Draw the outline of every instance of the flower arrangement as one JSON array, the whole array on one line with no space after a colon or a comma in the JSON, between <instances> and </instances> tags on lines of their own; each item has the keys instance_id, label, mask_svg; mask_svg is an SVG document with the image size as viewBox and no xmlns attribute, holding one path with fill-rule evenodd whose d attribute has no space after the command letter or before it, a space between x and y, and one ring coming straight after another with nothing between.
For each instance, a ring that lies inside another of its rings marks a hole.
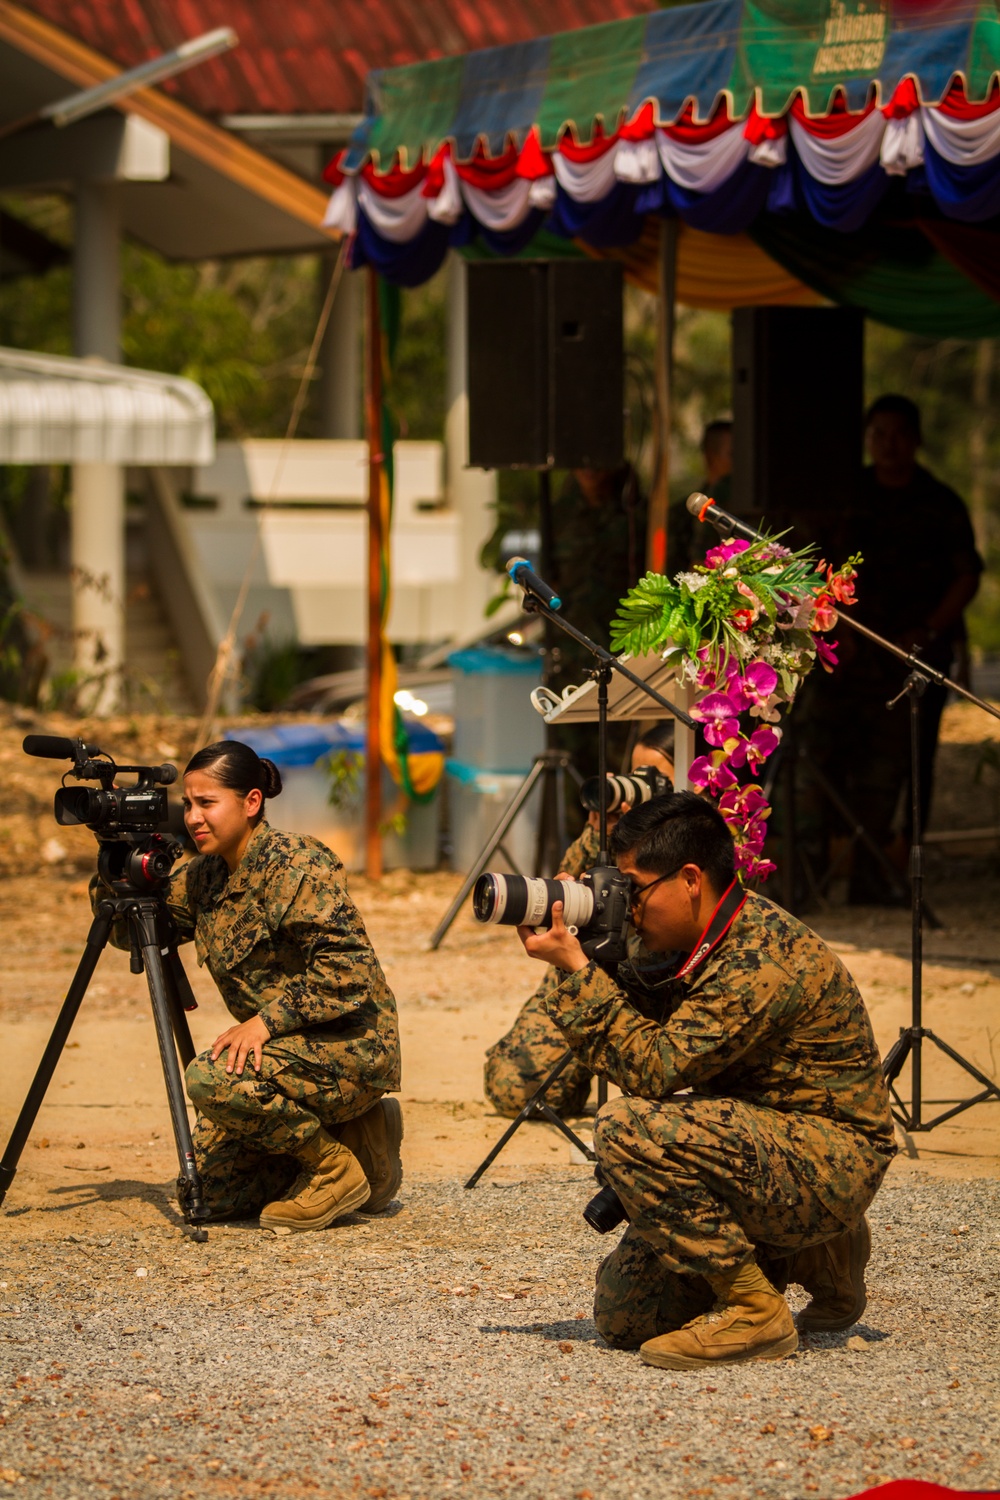
<instances>
[{"instance_id":1,"label":"flower arrangement","mask_svg":"<svg viewBox=\"0 0 1000 1500\"><path fill-rule=\"evenodd\" d=\"M695 759L688 772L691 785L712 794L734 835L739 872L744 881L767 878L776 867L762 856L770 807L758 782L741 783L735 772L747 767L754 776L781 741L780 718L817 660L829 672L837 663L836 642L823 639L836 623L838 609L854 604L857 555L837 569L817 560L811 547L792 552L776 538L764 535L756 541L730 540L711 547L702 563L672 579L648 572L622 601L612 628L612 650L639 653L681 651L680 680L695 683L701 692L690 712L703 726L710 752Z\"/></svg>"}]
</instances>

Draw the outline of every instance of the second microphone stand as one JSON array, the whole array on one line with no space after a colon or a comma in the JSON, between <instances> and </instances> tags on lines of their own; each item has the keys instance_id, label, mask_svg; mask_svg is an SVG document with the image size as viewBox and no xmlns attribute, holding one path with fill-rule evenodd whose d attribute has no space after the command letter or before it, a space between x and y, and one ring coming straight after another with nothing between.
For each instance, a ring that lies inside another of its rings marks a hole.
<instances>
[{"instance_id":1,"label":"second microphone stand","mask_svg":"<svg viewBox=\"0 0 1000 1500\"><path fill-rule=\"evenodd\" d=\"M910 779L911 807L910 894L911 919L911 1018L883 1060L883 1072L894 1103L893 1116L906 1133L925 1132L981 1102L1000 1102L1000 1087L923 1023L923 922L926 917L920 795L920 703L930 682L958 694L999 720L1000 711L922 660L915 652L907 652L842 611L837 611L838 620L910 668L902 689L887 706L892 708L905 697L909 700L911 775ZM980 1091L967 1099L928 1101L952 1106L927 1121L923 1116L922 1081L922 1045L926 1039L980 1084ZM764 539L761 533L699 495L704 503L695 508L693 495L687 505L699 520L706 520L724 537L735 535L754 542ZM911 1098L908 1106L900 1096L895 1084L908 1058L911 1064Z\"/></svg>"}]
</instances>

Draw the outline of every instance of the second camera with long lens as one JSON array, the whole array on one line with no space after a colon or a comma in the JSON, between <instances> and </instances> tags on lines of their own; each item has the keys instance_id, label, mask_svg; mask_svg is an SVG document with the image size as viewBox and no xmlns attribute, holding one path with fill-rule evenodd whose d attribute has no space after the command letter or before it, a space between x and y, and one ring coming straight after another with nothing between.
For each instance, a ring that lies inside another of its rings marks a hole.
<instances>
[{"instance_id":1,"label":"second camera with long lens","mask_svg":"<svg viewBox=\"0 0 1000 1500\"><path fill-rule=\"evenodd\" d=\"M635 807L643 804L652 798L672 791L672 782L667 776L652 766L646 766L627 774L610 775L606 776L607 790L607 811L616 812L624 806ZM599 811L601 782L597 775L585 781L580 788L580 799L583 807L589 811Z\"/></svg>"},{"instance_id":2,"label":"second camera with long lens","mask_svg":"<svg viewBox=\"0 0 1000 1500\"><path fill-rule=\"evenodd\" d=\"M625 957L630 914L630 880L615 868L598 866L574 882L491 873L482 874L476 882L473 895L473 913L479 922L544 928L552 925L552 906L557 902L563 903L563 921L578 936L586 956L605 964L615 964Z\"/></svg>"}]
</instances>

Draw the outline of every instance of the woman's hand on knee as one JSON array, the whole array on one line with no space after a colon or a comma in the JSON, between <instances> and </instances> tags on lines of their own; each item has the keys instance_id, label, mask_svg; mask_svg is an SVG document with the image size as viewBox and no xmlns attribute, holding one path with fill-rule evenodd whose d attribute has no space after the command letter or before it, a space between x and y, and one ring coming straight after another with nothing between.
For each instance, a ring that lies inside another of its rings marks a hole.
<instances>
[{"instance_id":1,"label":"woman's hand on knee","mask_svg":"<svg viewBox=\"0 0 1000 1500\"><path fill-rule=\"evenodd\" d=\"M241 1076L248 1058L252 1056L256 1072L261 1070L264 1043L270 1039L270 1034L265 1024L258 1015L247 1021L231 1027L217 1038L212 1048L211 1059L214 1063L223 1052L228 1051L226 1071Z\"/></svg>"}]
</instances>

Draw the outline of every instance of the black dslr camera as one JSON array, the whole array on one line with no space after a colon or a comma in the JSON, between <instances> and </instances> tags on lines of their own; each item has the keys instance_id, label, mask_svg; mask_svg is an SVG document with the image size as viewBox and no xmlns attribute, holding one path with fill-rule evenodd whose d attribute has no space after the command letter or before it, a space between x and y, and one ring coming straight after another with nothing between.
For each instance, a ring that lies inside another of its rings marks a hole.
<instances>
[{"instance_id":1,"label":"black dslr camera","mask_svg":"<svg viewBox=\"0 0 1000 1500\"><path fill-rule=\"evenodd\" d=\"M164 831L168 818L167 787L178 778L175 766L117 765L107 753L78 739L44 735L27 735L22 743L24 752L35 757L73 760L73 765L63 776L100 782L99 787L60 787L54 798L54 818L59 826L88 826L100 844L98 867L102 880L112 890L156 888L168 875L183 846ZM136 774L135 783L123 788L114 784L121 773Z\"/></svg>"},{"instance_id":2,"label":"black dslr camera","mask_svg":"<svg viewBox=\"0 0 1000 1500\"><path fill-rule=\"evenodd\" d=\"M537 927L551 926L553 903L563 902L565 925L578 936L585 954L603 965L615 965L625 957L630 917L630 879L614 867L597 866L574 882L489 873L477 878L473 895L474 916L482 923Z\"/></svg>"},{"instance_id":3,"label":"black dslr camera","mask_svg":"<svg viewBox=\"0 0 1000 1500\"><path fill-rule=\"evenodd\" d=\"M644 766L631 773L610 774L605 778L607 787L607 812L616 812L624 805L634 808L643 804L652 798L673 791L673 785L669 777L654 767ZM601 782L597 775L586 780L580 788L581 805L588 811L599 811Z\"/></svg>"}]
</instances>

